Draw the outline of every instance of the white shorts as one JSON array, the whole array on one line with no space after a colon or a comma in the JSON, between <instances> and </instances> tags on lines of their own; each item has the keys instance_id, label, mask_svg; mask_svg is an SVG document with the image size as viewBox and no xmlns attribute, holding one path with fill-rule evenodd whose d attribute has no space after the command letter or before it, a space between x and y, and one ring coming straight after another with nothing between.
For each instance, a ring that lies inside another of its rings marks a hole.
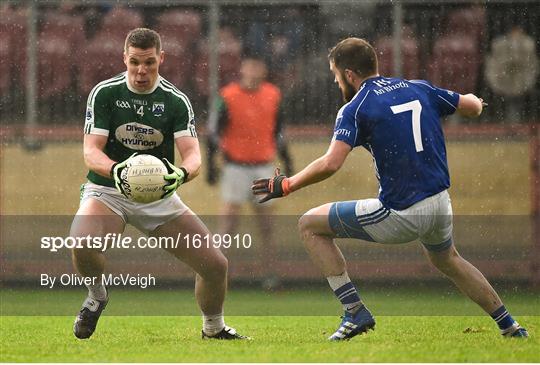
<instances>
[{"instance_id":1,"label":"white shorts","mask_svg":"<svg viewBox=\"0 0 540 365\"><path fill-rule=\"evenodd\" d=\"M404 210L398 211L384 207L378 199L368 199L355 201L339 202L332 204L329 215L329 223L336 236L342 238L355 238L382 243L394 244L410 242L419 239L429 251L443 251L452 245L452 230L453 230L451 201L448 192L444 191L421 201Z\"/></svg>"},{"instance_id":2,"label":"white shorts","mask_svg":"<svg viewBox=\"0 0 540 365\"><path fill-rule=\"evenodd\" d=\"M274 169L272 164L252 165L243 165L231 163L226 163L223 168L223 171L221 187L222 198L224 202L234 204L241 204L249 201L250 202L256 203L260 197L256 197L252 194L251 187L254 180L261 178L268 178L274 175Z\"/></svg>"},{"instance_id":3,"label":"white shorts","mask_svg":"<svg viewBox=\"0 0 540 365\"><path fill-rule=\"evenodd\" d=\"M81 186L81 197L80 204L91 198L100 201L123 219L125 223L132 225L147 235L158 227L178 216L186 212L189 208L184 204L176 193L168 198L154 202L145 204L130 201L114 188L99 185L89 182Z\"/></svg>"}]
</instances>

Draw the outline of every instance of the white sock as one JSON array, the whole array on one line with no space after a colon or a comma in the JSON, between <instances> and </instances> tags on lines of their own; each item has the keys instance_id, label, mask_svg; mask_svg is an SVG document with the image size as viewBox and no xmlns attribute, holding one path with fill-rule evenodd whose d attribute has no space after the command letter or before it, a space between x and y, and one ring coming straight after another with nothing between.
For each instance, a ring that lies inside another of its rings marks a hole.
<instances>
[{"instance_id":1,"label":"white sock","mask_svg":"<svg viewBox=\"0 0 540 365\"><path fill-rule=\"evenodd\" d=\"M346 271L340 275L327 277L328 282L331 288L338 299L342 304L344 310L348 312L354 313L362 307L362 302L356 289L354 285L351 281Z\"/></svg>"},{"instance_id":2,"label":"white sock","mask_svg":"<svg viewBox=\"0 0 540 365\"><path fill-rule=\"evenodd\" d=\"M351 281L348 275L347 270L340 275L327 277L328 282L332 290L334 291Z\"/></svg>"},{"instance_id":3,"label":"white sock","mask_svg":"<svg viewBox=\"0 0 540 365\"><path fill-rule=\"evenodd\" d=\"M203 331L207 336L212 336L220 332L225 326L223 312L222 313L213 315L207 315L203 314Z\"/></svg>"},{"instance_id":4,"label":"white sock","mask_svg":"<svg viewBox=\"0 0 540 365\"><path fill-rule=\"evenodd\" d=\"M88 292L89 297L90 297L96 300L103 301L107 299L107 292L105 287L101 282L99 279L99 283L86 285L88 289L89 293ZM96 282L98 281L97 279Z\"/></svg>"}]
</instances>

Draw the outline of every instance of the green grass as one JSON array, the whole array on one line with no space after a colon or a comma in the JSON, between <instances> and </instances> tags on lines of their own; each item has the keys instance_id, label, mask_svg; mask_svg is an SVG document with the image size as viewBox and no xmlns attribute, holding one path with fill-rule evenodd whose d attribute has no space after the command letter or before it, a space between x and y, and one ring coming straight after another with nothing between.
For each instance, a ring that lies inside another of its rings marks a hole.
<instances>
[{"instance_id":1,"label":"green grass","mask_svg":"<svg viewBox=\"0 0 540 365\"><path fill-rule=\"evenodd\" d=\"M532 337L525 341L500 338L489 319L484 317L379 317L376 331L344 343L328 343L325 339L337 325L338 317L320 317L276 317L229 317L228 322L239 330L253 337L251 342L235 342L201 341L200 336L200 317L130 317L104 316L95 335L88 341L76 340L71 333L72 317L56 316L51 317L2 317L1 361L8 362L239 362L538 362L540 341L534 336L534 329L540 328L540 319L536 317L524 317L520 319L533 333Z\"/></svg>"},{"instance_id":2,"label":"green grass","mask_svg":"<svg viewBox=\"0 0 540 365\"><path fill-rule=\"evenodd\" d=\"M480 316L484 313L478 306L464 297L451 283L443 281L435 286L417 285L413 288L410 284L384 286L380 285L361 285L360 290L363 299L377 315L402 316L456 316ZM270 292L253 289L230 288L225 304L225 314L236 316L300 316L304 315L325 316L338 315L339 305L329 289L324 286L306 287ZM195 301L193 290L187 289L150 289L128 290L115 287L109 289L111 300L105 313L110 316L196 316L200 313ZM42 288L37 290L3 289L0 293L0 315L5 316L62 316L74 314L83 300L85 289L69 290L53 290ZM525 288L500 291L499 292L509 310L515 315L540 316L540 297L537 292L527 292Z\"/></svg>"},{"instance_id":3,"label":"green grass","mask_svg":"<svg viewBox=\"0 0 540 365\"><path fill-rule=\"evenodd\" d=\"M122 314L165 313L191 314L196 311L191 291L174 291L150 290L138 292L120 291L115 292L94 336L89 340L81 341L74 338L71 329L74 315L84 296L80 291L53 292L49 291L1 290L0 341L0 361L6 362L314 362L540 362L540 340L536 334L540 331L540 316L538 312L538 295L522 293L504 293L508 298L507 305L532 335L528 340L502 339L490 317L479 315L455 316L434 314L441 313L480 313L457 293L439 289L424 288L419 290L402 289L376 290L365 290L364 298L376 316L377 322L376 331L357 337L346 343L330 343L325 340L339 324L338 307L329 290L307 290L288 291L269 294L254 290L231 290L225 311L230 314L245 311L251 315L239 316L227 316L227 323L242 333L254 337L252 341L227 343L216 341L201 341L200 336L201 320L199 316L145 315L126 315ZM21 316L32 306L69 314L53 316ZM414 316L406 315L416 303L421 313L429 313L428 308L432 308L431 315ZM254 315L256 306L270 309L271 315ZM313 314L313 311L332 315L305 316L292 314Z\"/></svg>"}]
</instances>

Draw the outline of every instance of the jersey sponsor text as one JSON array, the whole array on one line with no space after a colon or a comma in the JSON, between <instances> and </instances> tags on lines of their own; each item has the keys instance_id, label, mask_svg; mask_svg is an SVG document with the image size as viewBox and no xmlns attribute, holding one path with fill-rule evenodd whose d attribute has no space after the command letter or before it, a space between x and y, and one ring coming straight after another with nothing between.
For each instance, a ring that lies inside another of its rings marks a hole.
<instances>
[{"instance_id":1,"label":"jersey sponsor text","mask_svg":"<svg viewBox=\"0 0 540 365\"><path fill-rule=\"evenodd\" d=\"M124 124L118 127L115 132L115 136L117 140L127 147L134 150L148 150L159 146L163 141L163 134L158 130L146 125L134 122L130 123Z\"/></svg>"},{"instance_id":2,"label":"jersey sponsor text","mask_svg":"<svg viewBox=\"0 0 540 365\"><path fill-rule=\"evenodd\" d=\"M385 92L390 92L400 88L407 88L410 86L404 81L399 82L399 83L387 86L383 86L379 89L373 89L373 90L377 96L380 95L387 93Z\"/></svg>"}]
</instances>

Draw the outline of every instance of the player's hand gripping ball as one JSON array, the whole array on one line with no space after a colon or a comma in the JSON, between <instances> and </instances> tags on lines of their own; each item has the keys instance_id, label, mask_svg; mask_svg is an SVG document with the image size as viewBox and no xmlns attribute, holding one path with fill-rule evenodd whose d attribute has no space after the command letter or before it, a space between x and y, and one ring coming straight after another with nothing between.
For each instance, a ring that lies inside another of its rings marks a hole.
<instances>
[{"instance_id":1,"label":"player's hand gripping ball","mask_svg":"<svg viewBox=\"0 0 540 365\"><path fill-rule=\"evenodd\" d=\"M140 155L134 154L125 161L115 164L112 169L112 173L117 190L130 200L139 203L150 203L162 199L167 192L164 189L167 184L165 177L168 173L167 167L160 159L151 155L143 154Z\"/></svg>"},{"instance_id":2,"label":"player's hand gripping ball","mask_svg":"<svg viewBox=\"0 0 540 365\"><path fill-rule=\"evenodd\" d=\"M164 177L168 184L164 186L165 193L162 198L167 198L173 195L177 188L186 181L188 177L188 173L185 168L181 167L177 167L170 162L165 158L162 159L165 168L166 166L167 173Z\"/></svg>"}]
</instances>

